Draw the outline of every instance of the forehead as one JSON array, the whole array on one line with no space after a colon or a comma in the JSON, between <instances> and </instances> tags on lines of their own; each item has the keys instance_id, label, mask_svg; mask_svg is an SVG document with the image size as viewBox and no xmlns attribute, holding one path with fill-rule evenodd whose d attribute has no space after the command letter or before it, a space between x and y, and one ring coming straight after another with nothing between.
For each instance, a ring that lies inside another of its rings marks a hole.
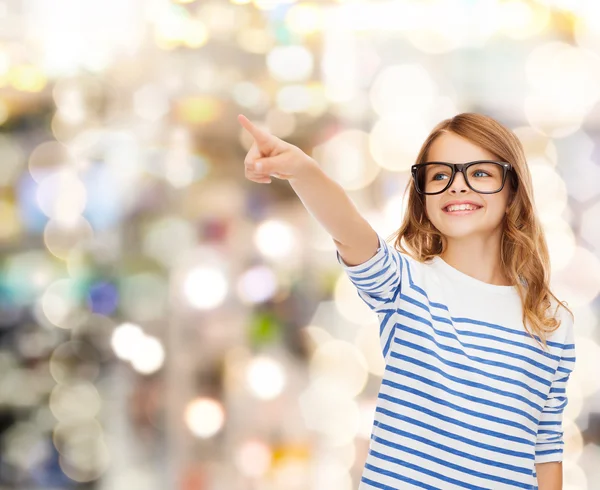
<instances>
[{"instance_id":1,"label":"forehead","mask_svg":"<svg viewBox=\"0 0 600 490\"><path fill-rule=\"evenodd\" d=\"M442 161L450 163L461 163L483 159L496 159L495 155L481 148L469 140L454 133L441 133L432 144L429 149L427 156L427 161Z\"/></svg>"}]
</instances>

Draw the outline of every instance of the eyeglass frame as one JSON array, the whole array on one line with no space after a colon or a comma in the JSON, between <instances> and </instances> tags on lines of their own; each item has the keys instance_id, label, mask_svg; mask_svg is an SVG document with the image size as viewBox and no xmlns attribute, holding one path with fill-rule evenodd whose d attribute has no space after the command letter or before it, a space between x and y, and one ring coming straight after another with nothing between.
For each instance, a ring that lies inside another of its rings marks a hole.
<instances>
[{"instance_id":1,"label":"eyeglass frame","mask_svg":"<svg viewBox=\"0 0 600 490\"><path fill-rule=\"evenodd\" d=\"M494 194L502 191L505 185L507 175L510 170L514 171L513 165L508 162L489 160L478 160L464 163L454 163L435 161L422 162L411 166L411 173L416 190L419 194L426 195L436 195L446 191L451 185L457 172L461 172L468 187L475 192L482 194ZM480 163L493 163L502 165L503 171L502 184L499 190L491 192L484 192L476 190L472 187L465 172L470 166ZM419 188L417 177L418 169L426 165L427 164L441 164L452 167L452 174L445 188L439 191L430 193L423 192Z\"/></svg>"}]
</instances>

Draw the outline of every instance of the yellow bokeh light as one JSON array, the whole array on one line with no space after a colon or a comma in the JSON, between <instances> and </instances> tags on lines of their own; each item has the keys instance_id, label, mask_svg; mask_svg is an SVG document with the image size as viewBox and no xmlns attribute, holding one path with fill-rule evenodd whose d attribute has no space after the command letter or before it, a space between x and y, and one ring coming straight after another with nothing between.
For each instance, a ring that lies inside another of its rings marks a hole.
<instances>
[{"instance_id":1,"label":"yellow bokeh light","mask_svg":"<svg viewBox=\"0 0 600 490\"><path fill-rule=\"evenodd\" d=\"M47 85L47 78L40 68L34 65L19 65L11 68L9 72L9 79L14 88L21 91L28 92L39 92Z\"/></svg>"}]
</instances>

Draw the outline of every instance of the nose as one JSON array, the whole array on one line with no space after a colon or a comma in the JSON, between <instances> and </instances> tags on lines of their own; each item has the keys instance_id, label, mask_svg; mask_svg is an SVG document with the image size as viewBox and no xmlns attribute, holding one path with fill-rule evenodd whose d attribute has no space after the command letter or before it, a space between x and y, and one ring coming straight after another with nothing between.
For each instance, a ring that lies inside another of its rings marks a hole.
<instances>
[{"instance_id":1,"label":"nose","mask_svg":"<svg viewBox=\"0 0 600 490\"><path fill-rule=\"evenodd\" d=\"M466 183L463 172L457 171L455 175L452 183L447 190L451 192L464 192L470 190Z\"/></svg>"}]
</instances>

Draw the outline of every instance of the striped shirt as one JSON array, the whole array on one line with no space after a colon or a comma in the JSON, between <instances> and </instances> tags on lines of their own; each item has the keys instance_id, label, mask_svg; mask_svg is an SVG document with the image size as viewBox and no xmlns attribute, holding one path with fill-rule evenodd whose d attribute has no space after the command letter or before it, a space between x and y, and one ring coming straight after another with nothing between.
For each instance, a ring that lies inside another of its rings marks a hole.
<instances>
[{"instance_id":1,"label":"striped shirt","mask_svg":"<svg viewBox=\"0 0 600 490\"><path fill-rule=\"evenodd\" d=\"M437 256L426 262L420 262L397 250L379 235L379 247L375 255L363 264L348 266L337 251L337 259L356 288L358 295L378 315L380 341L385 367L378 395L368 454L358 489L493 489L538 489L535 464L563 460L563 411L567 404L566 385L575 364L573 319L563 307L559 309L561 325L548 339L549 352L543 350L527 333L522 322L522 306L516 287L489 284L462 273Z\"/></svg>"}]
</instances>

